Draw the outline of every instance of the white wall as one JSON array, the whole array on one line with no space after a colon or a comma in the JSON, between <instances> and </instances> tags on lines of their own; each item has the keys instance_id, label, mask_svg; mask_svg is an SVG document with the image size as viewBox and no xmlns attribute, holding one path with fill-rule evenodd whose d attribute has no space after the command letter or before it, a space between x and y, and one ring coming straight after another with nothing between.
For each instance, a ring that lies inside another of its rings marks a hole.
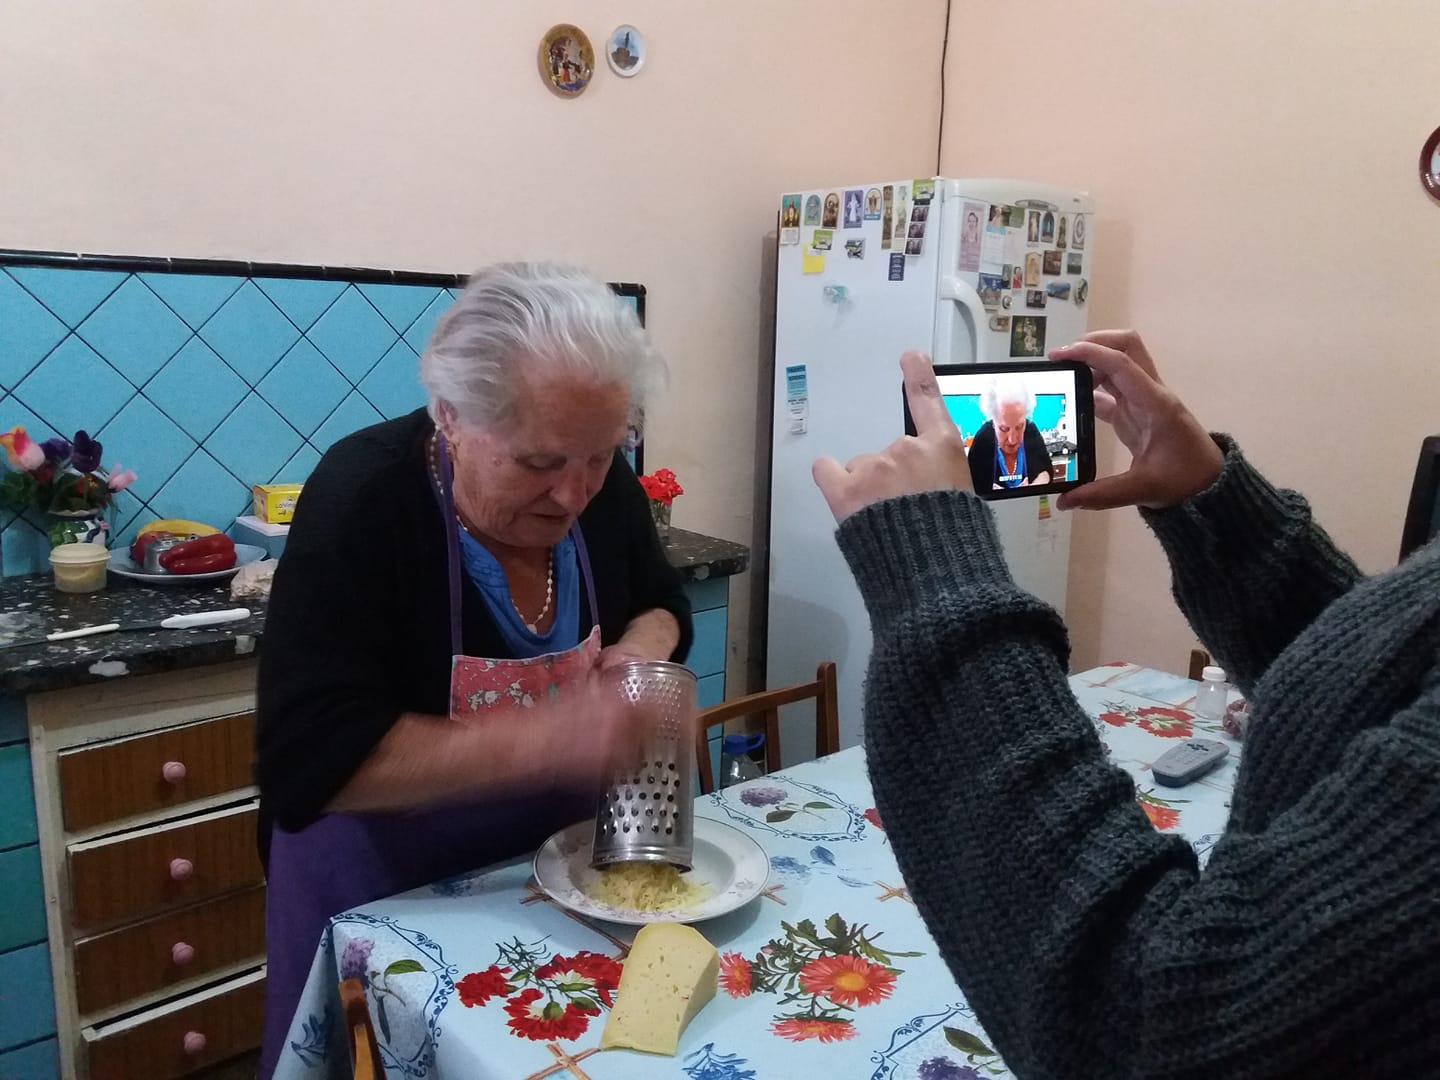
<instances>
[{"instance_id":1,"label":"white wall","mask_svg":"<svg viewBox=\"0 0 1440 1080\"><path fill-rule=\"evenodd\" d=\"M1422 142L1440 121L1440 6L1426 0L1267 0L1263 3L1176 3L1153 0L1034 0L1011 15L974 3L958 3L952 29L943 166L946 174L1028 177L1090 190L1098 204L1091 326L1135 326L1147 337L1165 378L1208 426L1231 431L1270 478L1308 494L1319 518L1368 571L1394 565L1414 461L1422 435L1440 431L1440 212L1417 182L1417 163ZM1193 639L1168 598L1168 571L1157 547L1133 511L1083 517L1076 525L1069 610L1077 668L1122 657L1181 671ZM1129 460L1108 442L1101 468ZM1008 122L1021 112L1030 125L1021 132Z\"/></svg>"},{"instance_id":2,"label":"white wall","mask_svg":"<svg viewBox=\"0 0 1440 1080\"><path fill-rule=\"evenodd\" d=\"M673 370L671 395L653 414L646 463L673 467L689 493L676 503L675 525L753 543L758 362L767 333L768 242L782 191L881 173L928 175L935 166L942 0L911 0L885 9L861 0L740 0L726 4L601 0L583 5L477 0L203 3L186 0L115 0L86 4L9 0L0 7L0 246L361 265L460 272L503 257L563 257L583 262L608 279L642 282L650 289L650 325ZM615 24L634 22L651 44L647 68L628 82L602 68L584 97L569 103L553 97L537 75L536 48L548 25L578 18L599 49ZM732 677L746 642L747 577L733 590Z\"/></svg>"}]
</instances>

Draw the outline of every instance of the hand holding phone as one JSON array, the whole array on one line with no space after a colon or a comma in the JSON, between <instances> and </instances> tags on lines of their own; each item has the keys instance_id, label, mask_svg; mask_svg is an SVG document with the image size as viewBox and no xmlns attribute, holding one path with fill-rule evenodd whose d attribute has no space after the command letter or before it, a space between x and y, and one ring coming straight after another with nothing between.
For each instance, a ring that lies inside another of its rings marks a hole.
<instances>
[{"instance_id":1,"label":"hand holding phone","mask_svg":"<svg viewBox=\"0 0 1440 1080\"><path fill-rule=\"evenodd\" d=\"M1094 412L1090 369L1083 362L1042 363L1030 362L942 365L932 369L948 421L958 427L967 449L967 462L973 491L984 499L1003 499L1059 493L1089 482L1095 475ZM919 424L907 386L906 431L914 434Z\"/></svg>"},{"instance_id":2,"label":"hand holding phone","mask_svg":"<svg viewBox=\"0 0 1440 1080\"><path fill-rule=\"evenodd\" d=\"M1223 467L1223 454L1213 439L1173 392L1160 382L1154 362L1139 335L1131 330L1091 332L1074 344L1050 351L1053 360L1085 363L1096 373L1095 410L1099 418L1111 424L1120 440L1132 454L1132 463L1125 472L1101 479L1061 496L1060 508L1099 509L1135 505L1155 508L1176 505L1212 485Z\"/></svg>"},{"instance_id":3,"label":"hand holding phone","mask_svg":"<svg viewBox=\"0 0 1440 1080\"><path fill-rule=\"evenodd\" d=\"M885 499L932 490L970 489L970 475L963 441L944 404L934 369L925 353L905 352L900 361L904 379L908 436L896 440L880 453L860 455L843 466L829 456L816 461L811 472L838 523L865 506Z\"/></svg>"}]
</instances>

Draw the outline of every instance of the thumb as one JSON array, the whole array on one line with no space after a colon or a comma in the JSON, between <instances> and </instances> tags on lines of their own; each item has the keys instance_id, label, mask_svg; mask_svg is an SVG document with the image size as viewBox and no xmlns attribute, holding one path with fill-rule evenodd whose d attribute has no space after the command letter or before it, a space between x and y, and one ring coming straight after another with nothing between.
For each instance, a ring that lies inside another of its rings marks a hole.
<instances>
[{"instance_id":1,"label":"thumb","mask_svg":"<svg viewBox=\"0 0 1440 1080\"><path fill-rule=\"evenodd\" d=\"M827 456L816 460L812 467L812 476L838 522L845 514L846 489L851 476L844 467L832 457Z\"/></svg>"},{"instance_id":2,"label":"thumb","mask_svg":"<svg viewBox=\"0 0 1440 1080\"><path fill-rule=\"evenodd\" d=\"M1143 478L1132 469L1120 474L1099 479L1062 493L1057 500L1057 507L1061 510L1083 509L1100 510L1138 504L1145 496Z\"/></svg>"}]
</instances>

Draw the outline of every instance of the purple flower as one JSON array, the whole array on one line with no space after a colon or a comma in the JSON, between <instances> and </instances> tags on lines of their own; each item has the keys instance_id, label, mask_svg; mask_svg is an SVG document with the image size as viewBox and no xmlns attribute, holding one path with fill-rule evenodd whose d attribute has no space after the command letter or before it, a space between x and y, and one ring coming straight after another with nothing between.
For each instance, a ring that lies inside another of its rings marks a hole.
<instances>
[{"instance_id":1,"label":"purple flower","mask_svg":"<svg viewBox=\"0 0 1440 1080\"><path fill-rule=\"evenodd\" d=\"M44 441L41 445L45 455L46 462L51 465L61 465L71 457L72 447L70 441L61 437L56 437Z\"/></svg>"},{"instance_id":2,"label":"purple flower","mask_svg":"<svg viewBox=\"0 0 1440 1080\"><path fill-rule=\"evenodd\" d=\"M801 878L808 877L811 869L792 856L772 856L770 860L772 868L777 872L783 874L790 874Z\"/></svg>"},{"instance_id":3,"label":"purple flower","mask_svg":"<svg viewBox=\"0 0 1440 1080\"><path fill-rule=\"evenodd\" d=\"M756 807L775 805L785 801L787 796L785 790L775 787L755 787L743 791L740 797L742 802L749 806Z\"/></svg>"},{"instance_id":4,"label":"purple flower","mask_svg":"<svg viewBox=\"0 0 1440 1080\"><path fill-rule=\"evenodd\" d=\"M918 1080L982 1080L982 1074L976 1069L970 1066L962 1066L947 1058L935 1057L922 1062L917 1070Z\"/></svg>"},{"instance_id":5,"label":"purple flower","mask_svg":"<svg viewBox=\"0 0 1440 1080\"><path fill-rule=\"evenodd\" d=\"M91 438L84 430L77 432L73 440L71 461L74 468L80 473L88 473L98 468L102 455L102 446L98 441Z\"/></svg>"},{"instance_id":6,"label":"purple flower","mask_svg":"<svg viewBox=\"0 0 1440 1080\"><path fill-rule=\"evenodd\" d=\"M356 978L368 982L367 971L370 956L374 946L373 941L362 938L356 938L347 943L343 952L340 963L341 979Z\"/></svg>"}]
</instances>

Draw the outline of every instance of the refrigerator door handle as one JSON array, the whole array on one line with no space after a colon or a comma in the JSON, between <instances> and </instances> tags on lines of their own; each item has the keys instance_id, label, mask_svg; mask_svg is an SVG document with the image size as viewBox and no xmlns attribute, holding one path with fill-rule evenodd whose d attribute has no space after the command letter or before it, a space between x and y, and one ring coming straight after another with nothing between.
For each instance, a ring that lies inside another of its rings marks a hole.
<instances>
[{"instance_id":1,"label":"refrigerator door handle","mask_svg":"<svg viewBox=\"0 0 1440 1080\"><path fill-rule=\"evenodd\" d=\"M986 363L988 314L975 288L958 276L942 275L938 284L939 297L943 301L936 326L937 330L933 362L937 364L961 362L953 355L953 344L956 338L957 322L962 322L956 307L963 307L969 315L969 323L972 328L970 336L973 348L969 359L977 363Z\"/></svg>"}]
</instances>

